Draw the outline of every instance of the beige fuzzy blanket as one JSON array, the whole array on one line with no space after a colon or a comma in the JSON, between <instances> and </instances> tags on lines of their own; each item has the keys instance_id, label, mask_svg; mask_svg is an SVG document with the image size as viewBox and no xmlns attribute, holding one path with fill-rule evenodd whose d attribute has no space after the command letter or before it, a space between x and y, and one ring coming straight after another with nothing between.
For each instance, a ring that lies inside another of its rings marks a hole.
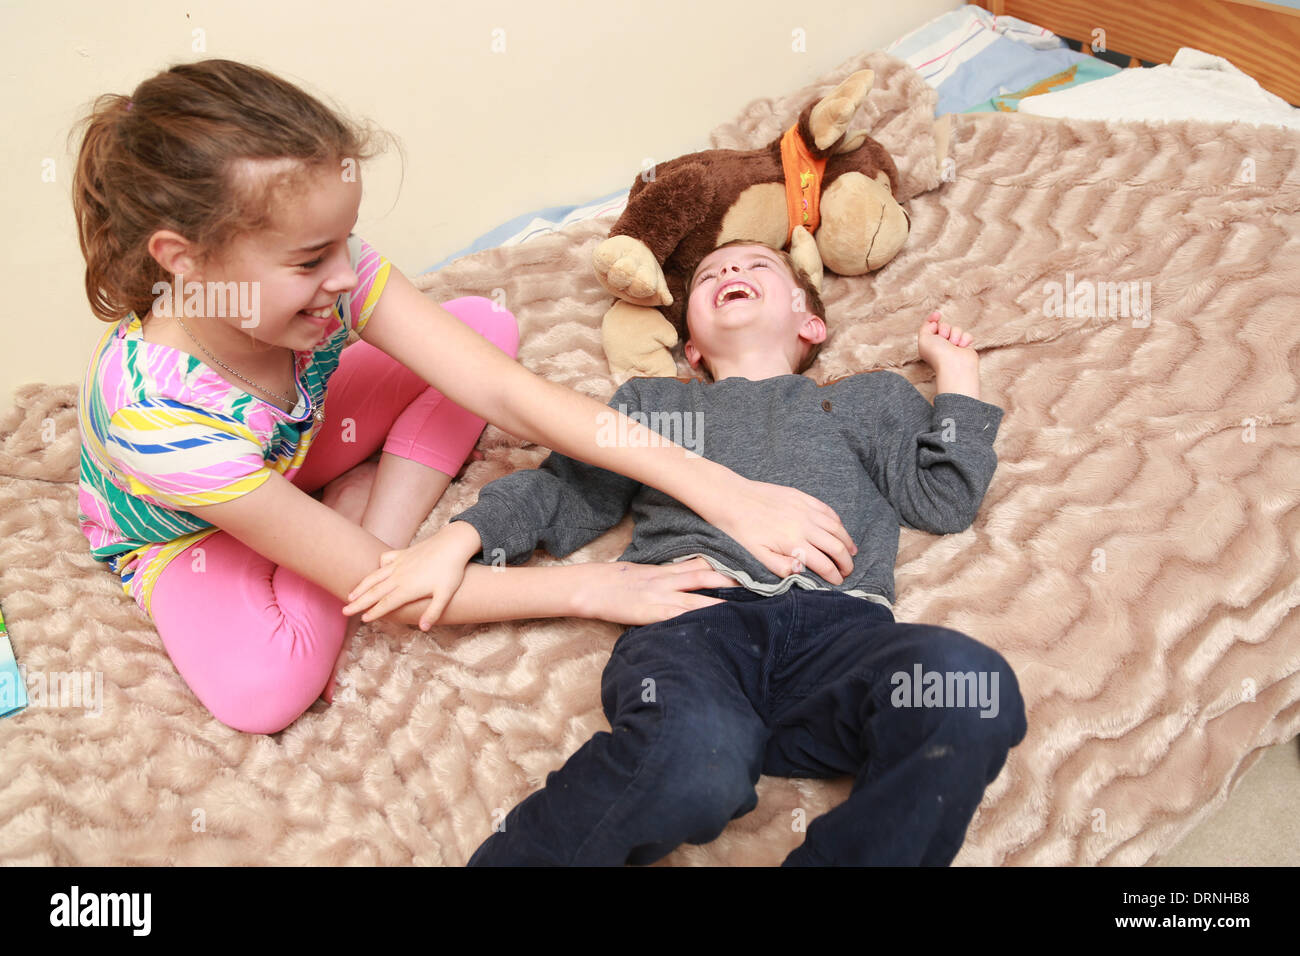
<instances>
[{"instance_id":1,"label":"beige fuzzy blanket","mask_svg":"<svg viewBox=\"0 0 1300 956\"><path fill-rule=\"evenodd\" d=\"M1300 732L1300 561L1300 434L1295 371L1300 348L1300 133L1233 125L1106 125L1002 114L953 116L947 165L934 165L933 93L901 62L872 53L784 99L758 101L714 135L714 146L754 146L775 137L806 102L864 63L877 70L877 87L854 125L871 128L904 168L913 231L900 256L873 277L828 280L832 339L812 373L820 380L879 366L895 368L932 396L932 374L916 359L915 330L932 307L972 330L982 354L984 397L1007 412L996 446L1001 462L973 528L942 538L904 529L897 567L897 619L950 625L998 648L1018 672L1030 728L974 817L957 864L1141 864L1168 849L1221 802L1263 749ZM15 412L0 424L0 594L18 657L34 675L78 671L103 675L99 715L50 700L0 724L0 862L46 864L463 864L498 819L593 733L608 727L599 706L599 677L618 626L559 619L436 631L430 635L384 623L363 628L343 661L341 701L317 706L276 737L242 735L212 720L176 675L151 625L88 554L76 525L75 385L21 387ZM422 282L438 298L503 291L523 330L520 360L533 371L604 400L613 392L598 332L608 300L590 273L589 252L611 224L604 220L514 248L472 255ZM707 847L680 847L668 864L775 864L800 841L794 809L811 818L845 797L849 782L762 779L759 806ZM452 487L419 534L431 534L496 475L538 463L545 453L488 427L482 445L488 456ZM574 557L614 559L630 537L626 521ZM1126 314L1114 283L1132 283L1147 315Z\"/></svg>"}]
</instances>

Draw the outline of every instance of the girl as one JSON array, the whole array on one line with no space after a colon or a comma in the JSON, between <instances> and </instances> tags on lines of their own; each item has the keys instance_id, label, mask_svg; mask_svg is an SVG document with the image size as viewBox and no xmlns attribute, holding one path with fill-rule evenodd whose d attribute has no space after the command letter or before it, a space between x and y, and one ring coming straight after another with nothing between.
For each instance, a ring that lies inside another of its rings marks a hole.
<instances>
[{"instance_id":1,"label":"girl","mask_svg":"<svg viewBox=\"0 0 1300 956\"><path fill-rule=\"evenodd\" d=\"M343 616L344 597L394 549L404 549L471 451L486 419L515 435L649 484L689 505L784 577L800 561L831 579L851 570L853 545L832 509L799 491L751 481L639 432L621 449L597 443L603 404L537 377L512 360L518 340L513 316L481 298L435 304L369 246L352 235L362 194L356 164L373 154L373 133L346 122L304 91L258 68L211 59L174 67L141 84L130 97L100 96L85 124L73 190L88 296L97 318L112 323L94 350L78 398L82 439L79 519L94 556L121 576L123 588L153 620L172 662L202 703L223 723L247 732L275 733L294 721L327 687L342 648L361 620ZM447 624L562 615L597 617L634 625L663 619L716 601L689 591L722 583L701 561L661 568L621 564L505 569L470 567L455 525L438 533L432 599L403 605L388 620ZM350 331L362 339L345 350Z\"/></svg>"}]
</instances>

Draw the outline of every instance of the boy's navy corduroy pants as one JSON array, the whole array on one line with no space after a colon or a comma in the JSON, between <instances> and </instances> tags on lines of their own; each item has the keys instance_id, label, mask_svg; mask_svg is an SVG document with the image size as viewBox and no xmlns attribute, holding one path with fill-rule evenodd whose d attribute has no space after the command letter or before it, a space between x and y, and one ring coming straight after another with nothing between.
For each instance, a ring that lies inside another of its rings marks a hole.
<instances>
[{"instance_id":1,"label":"boy's navy corduroy pants","mask_svg":"<svg viewBox=\"0 0 1300 956\"><path fill-rule=\"evenodd\" d=\"M612 731L597 733L535 792L512 810L471 858L470 865L612 865L653 863L683 842L703 843L716 839L730 820L755 808L759 774L793 777L854 777L848 799L806 825L805 841L785 858L785 865L947 865L956 856L983 793L1027 731L1016 675L998 652L953 629L898 622L882 604L832 591L793 589L771 598L740 588L702 590L727 602L626 631L616 642L602 678L602 703Z\"/></svg>"}]
</instances>

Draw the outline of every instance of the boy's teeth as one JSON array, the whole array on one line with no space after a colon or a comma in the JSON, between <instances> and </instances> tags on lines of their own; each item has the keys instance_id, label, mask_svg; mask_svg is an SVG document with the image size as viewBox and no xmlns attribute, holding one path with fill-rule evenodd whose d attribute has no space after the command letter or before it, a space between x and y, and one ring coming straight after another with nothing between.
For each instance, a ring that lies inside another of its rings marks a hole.
<instances>
[{"instance_id":1,"label":"boy's teeth","mask_svg":"<svg viewBox=\"0 0 1300 956\"><path fill-rule=\"evenodd\" d=\"M305 313L319 318L327 318L332 314L333 308L328 306L321 309L312 311L304 310Z\"/></svg>"},{"instance_id":2,"label":"boy's teeth","mask_svg":"<svg viewBox=\"0 0 1300 956\"><path fill-rule=\"evenodd\" d=\"M719 291L715 298L715 307L719 307L730 292L737 291L743 291L748 299L757 298L757 296L753 289L744 283L737 282L733 282L722 287Z\"/></svg>"}]
</instances>

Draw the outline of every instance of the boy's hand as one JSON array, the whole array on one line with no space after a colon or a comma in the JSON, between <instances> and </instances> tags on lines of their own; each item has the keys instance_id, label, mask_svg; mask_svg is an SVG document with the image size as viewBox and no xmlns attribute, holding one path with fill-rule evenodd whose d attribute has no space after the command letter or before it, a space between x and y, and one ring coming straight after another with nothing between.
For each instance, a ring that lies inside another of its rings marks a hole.
<instances>
[{"instance_id":1,"label":"boy's hand","mask_svg":"<svg viewBox=\"0 0 1300 956\"><path fill-rule=\"evenodd\" d=\"M978 355L971 346L973 339L970 334L959 327L951 326L941 321L941 313L935 310L927 318L918 332L918 349L920 357L937 372L944 368L961 368L963 362L973 368L978 368Z\"/></svg>"},{"instance_id":2,"label":"boy's hand","mask_svg":"<svg viewBox=\"0 0 1300 956\"><path fill-rule=\"evenodd\" d=\"M368 607L361 619L366 622L380 618L409 602L425 597L431 598L419 621L420 629L426 631L440 618L448 603L462 582L469 559L482 548L477 531L465 521L453 522L431 537L406 549L384 552L380 557L381 566L360 582L348 596L350 603L343 608L343 614L350 616Z\"/></svg>"},{"instance_id":3,"label":"boy's hand","mask_svg":"<svg viewBox=\"0 0 1300 956\"><path fill-rule=\"evenodd\" d=\"M582 564L583 583L574 590L574 609L580 617L605 620L630 626L638 626L663 621L693 610L721 603L722 599L690 593L696 589L740 586L733 579L713 570L702 557L678 563L658 566L625 562Z\"/></svg>"},{"instance_id":4,"label":"boy's hand","mask_svg":"<svg viewBox=\"0 0 1300 956\"><path fill-rule=\"evenodd\" d=\"M918 332L918 352L920 357L929 364L936 374L938 392L955 392L979 398L979 355L972 346L973 340L971 335L959 327L951 326L941 321L941 313L935 311L930 314Z\"/></svg>"}]
</instances>

